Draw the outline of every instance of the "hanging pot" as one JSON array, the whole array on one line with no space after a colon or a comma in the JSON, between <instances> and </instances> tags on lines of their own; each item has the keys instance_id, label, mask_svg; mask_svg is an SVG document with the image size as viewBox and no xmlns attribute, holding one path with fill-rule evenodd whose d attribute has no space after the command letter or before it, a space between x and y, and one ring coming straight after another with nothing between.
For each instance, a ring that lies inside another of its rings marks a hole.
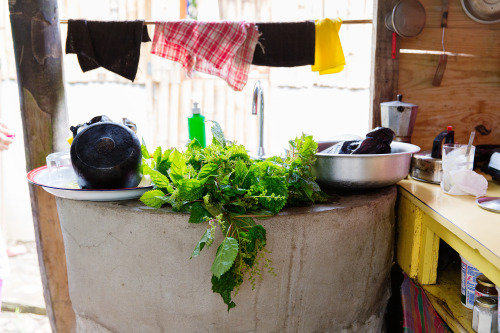
<instances>
[{"instance_id":1,"label":"hanging pot","mask_svg":"<svg viewBox=\"0 0 500 333\"><path fill-rule=\"evenodd\" d=\"M105 116L94 118L88 123L71 128L74 136L70 151L72 164L76 174L78 183L82 189L112 189L137 187L141 179L140 167L142 159L140 142L136 135L129 127L113 122Z\"/></svg>"},{"instance_id":2,"label":"hanging pot","mask_svg":"<svg viewBox=\"0 0 500 333\"><path fill-rule=\"evenodd\" d=\"M466 14L473 20L480 23L486 24L490 24L500 22L500 0L461 0L462 7Z\"/></svg>"},{"instance_id":3,"label":"hanging pot","mask_svg":"<svg viewBox=\"0 0 500 333\"><path fill-rule=\"evenodd\" d=\"M405 38L414 37L421 33L426 23L426 14L425 9L421 3L417 0L400 0L394 7L391 13L388 13L385 17L385 24L388 29L396 33L400 36Z\"/></svg>"}]
</instances>

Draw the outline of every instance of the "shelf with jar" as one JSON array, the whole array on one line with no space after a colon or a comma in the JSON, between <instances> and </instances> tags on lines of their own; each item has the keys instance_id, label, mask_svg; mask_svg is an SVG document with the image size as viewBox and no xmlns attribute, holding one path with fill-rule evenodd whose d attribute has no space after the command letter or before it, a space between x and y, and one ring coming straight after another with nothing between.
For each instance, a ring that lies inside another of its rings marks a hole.
<instances>
[{"instance_id":1,"label":"shelf with jar","mask_svg":"<svg viewBox=\"0 0 500 333\"><path fill-rule=\"evenodd\" d=\"M454 332L472 332L472 311L461 304L461 270L460 263L443 268L439 260L442 252L440 248L448 246L463 257L496 285L500 287L500 243L497 238L500 233L500 214L480 209L473 196L455 196L444 194L439 185L422 182L407 178L398 183L396 261L406 274L423 286L426 294L438 313ZM490 179L487 196L500 196L500 183Z\"/></svg>"}]
</instances>

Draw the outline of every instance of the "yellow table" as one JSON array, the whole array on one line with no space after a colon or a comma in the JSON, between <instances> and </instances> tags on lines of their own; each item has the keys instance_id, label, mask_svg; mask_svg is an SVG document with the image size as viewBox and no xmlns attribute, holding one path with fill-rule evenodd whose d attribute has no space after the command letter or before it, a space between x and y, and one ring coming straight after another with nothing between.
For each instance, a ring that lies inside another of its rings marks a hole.
<instances>
[{"instance_id":1,"label":"yellow table","mask_svg":"<svg viewBox=\"0 0 500 333\"><path fill-rule=\"evenodd\" d=\"M424 286L426 293L438 312L455 332L470 331L471 311L460 305L460 271L444 273L441 277L437 276L437 270L440 238L448 244L497 285L500 285L500 214L484 210L477 205L473 196L455 196L444 194L439 185L421 182L411 179L406 179L398 182L397 227L397 249L396 258L403 271ZM500 183L490 180L487 195L500 197Z\"/></svg>"}]
</instances>

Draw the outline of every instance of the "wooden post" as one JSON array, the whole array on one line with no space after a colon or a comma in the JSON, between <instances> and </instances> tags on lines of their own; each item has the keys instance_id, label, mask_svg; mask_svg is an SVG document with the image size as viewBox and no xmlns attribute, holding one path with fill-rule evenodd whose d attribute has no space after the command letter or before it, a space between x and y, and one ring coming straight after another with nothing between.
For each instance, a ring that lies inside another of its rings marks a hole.
<instances>
[{"instance_id":1,"label":"wooden post","mask_svg":"<svg viewBox=\"0 0 500 333\"><path fill-rule=\"evenodd\" d=\"M45 165L45 158L49 153L63 149L68 126L62 68L62 57L57 0L9 0L9 7L20 100L21 113L23 124L26 155L26 164L28 170ZM64 246L54 197L39 187L30 185L31 202L39 262L47 311L53 332L73 332L75 328L75 318L68 292L67 273Z\"/></svg>"},{"instance_id":2,"label":"wooden post","mask_svg":"<svg viewBox=\"0 0 500 333\"><path fill-rule=\"evenodd\" d=\"M385 25L385 16L392 12L394 5L399 1L395 0L374 0L373 40L372 58L371 93L371 107L369 119L371 129L381 125L380 103L383 102L395 100L398 87L399 63L399 37L397 37L396 54L396 58L392 60L392 33Z\"/></svg>"}]
</instances>

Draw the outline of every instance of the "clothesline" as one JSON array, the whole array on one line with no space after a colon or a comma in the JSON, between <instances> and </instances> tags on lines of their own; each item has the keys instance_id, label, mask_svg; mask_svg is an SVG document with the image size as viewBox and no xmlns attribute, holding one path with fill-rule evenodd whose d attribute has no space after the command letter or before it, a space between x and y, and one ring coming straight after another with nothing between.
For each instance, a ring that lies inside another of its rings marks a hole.
<instances>
[{"instance_id":1,"label":"clothesline","mask_svg":"<svg viewBox=\"0 0 500 333\"><path fill-rule=\"evenodd\" d=\"M342 22L343 26L345 24L368 24L373 23L373 20L369 19L360 19L358 20L343 20ZM145 21L144 24L149 25L153 25L157 22L153 21ZM67 24L69 20L65 19L61 19L60 22L60 24Z\"/></svg>"},{"instance_id":2,"label":"clothesline","mask_svg":"<svg viewBox=\"0 0 500 333\"><path fill-rule=\"evenodd\" d=\"M329 74L341 72L346 64L338 32L343 22L339 19L326 18L313 21L293 22L265 22L261 23L224 21L218 22L204 22L193 20L186 20L163 22L150 22L155 24L155 33L151 46L151 53L170 60L181 63L189 77L195 71L218 76L226 81L233 90L241 92L247 81L250 65L277 67L290 67L311 65L311 70L320 74ZM102 67L133 81L135 77L139 60L141 43L151 41L146 26L142 20L128 21L96 21L80 19L60 21L68 26L66 45L66 53L76 53L83 72Z\"/></svg>"}]
</instances>

